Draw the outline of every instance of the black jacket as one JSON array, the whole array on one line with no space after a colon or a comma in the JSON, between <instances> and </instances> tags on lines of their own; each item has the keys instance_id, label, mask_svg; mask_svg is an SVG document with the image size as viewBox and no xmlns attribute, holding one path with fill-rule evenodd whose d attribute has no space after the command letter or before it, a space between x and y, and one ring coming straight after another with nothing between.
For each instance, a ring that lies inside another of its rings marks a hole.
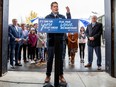
<instances>
[{"instance_id":1,"label":"black jacket","mask_svg":"<svg viewBox=\"0 0 116 87\"><path fill-rule=\"evenodd\" d=\"M96 47L97 46L101 46L101 37L103 29L102 24L97 22L93 28L92 25L93 24L90 24L88 25L86 30L86 34L88 38L88 46ZM94 41L90 41L89 38L90 37L94 37L95 40Z\"/></svg>"},{"instance_id":2,"label":"black jacket","mask_svg":"<svg viewBox=\"0 0 116 87\"><path fill-rule=\"evenodd\" d=\"M60 39L63 41L64 35L64 33L49 33L48 32L47 37L48 46L54 46L54 38L56 34L59 38ZM47 19L52 19L50 18L55 19L55 18L60 19L58 18L62 19L66 19L65 16L61 15L62 14L57 14L56 18L53 13L50 14L45 17ZM71 14L69 13L67 13L67 19L71 19Z\"/></svg>"}]
</instances>

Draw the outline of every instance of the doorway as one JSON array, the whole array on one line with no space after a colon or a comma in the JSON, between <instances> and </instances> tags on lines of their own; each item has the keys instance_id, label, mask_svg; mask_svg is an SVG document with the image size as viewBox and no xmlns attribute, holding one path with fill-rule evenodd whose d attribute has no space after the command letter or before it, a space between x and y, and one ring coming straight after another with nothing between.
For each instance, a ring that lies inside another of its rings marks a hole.
<instances>
[{"instance_id":1,"label":"doorway","mask_svg":"<svg viewBox=\"0 0 116 87\"><path fill-rule=\"evenodd\" d=\"M104 56L103 54L105 60L106 59L105 61L104 59L104 67L107 72L111 74L112 74L112 71L111 70L115 69L112 67L112 63L107 63L110 62L114 61L112 60L109 61L109 58L113 57L111 56L112 52L111 54L111 50L108 49L111 48L111 43L107 41L111 40L111 38L109 38L112 37L110 32L110 35L108 31L105 31L105 34L106 32L110 37L107 37L106 36L104 37L108 40L105 42L106 47L105 45L106 48L106 52L104 49ZM2 64L1 67L2 65L1 70L2 68L1 72L3 72L1 74L5 73L5 71L6 73L8 69L7 68L7 56L3 62L3 55L7 55L5 53L6 53L8 52L6 52L7 50L6 48L5 52L4 54L3 49L3 48L2 47L4 47L8 46L7 45L7 39L3 39L6 41L6 44L3 44L3 42L4 42L2 37L1 36L2 40L2 43L1 41L2 45L1 49L2 48L1 52L2 54L1 61L2 59L1 64ZM4 14L5 14L5 12L4 10L8 9L6 10L8 10L9 1L8 3L9 0L6 0L5 2L4 0L4 5L2 2L3 6L4 9L3 10ZM7 26L6 28L3 24L3 27L1 28L2 30L4 26L5 28L5 30L1 32L4 33L0 35L7 36L6 33L7 35L6 31L7 33ZM105 5L109 4L108 5L108 6L104 8L108 8L110 12L111 8L110 10L111 6L110 8L111 5L110 6L109 2L112 3L109 1L110 2L105 1ZM109 17L105 19L106 22L104 23L107 23L106 19L107 20L107 19L111 20ZM106 12L105 14L109 16L109 15L111 15ZM109 24L111 27L110 23L107 25L105 25L106 28ZM7 21L3 20L3 23ZM8 15L5 16L9 17L8 16ZM109 22L110 22L112 21L107 21ZM106 53L106 58L105 56ZM2 15L4 16L6 15L4 15ZM106 69L105 67L106 65Z\"/></svg>"}]
</instances>

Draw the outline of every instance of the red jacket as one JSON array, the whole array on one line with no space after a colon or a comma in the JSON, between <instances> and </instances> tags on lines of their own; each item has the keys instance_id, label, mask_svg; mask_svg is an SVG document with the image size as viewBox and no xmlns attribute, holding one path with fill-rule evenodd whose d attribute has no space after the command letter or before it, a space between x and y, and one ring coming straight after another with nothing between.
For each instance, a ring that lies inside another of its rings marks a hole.
<instances>
[{"instance_id":1,"label":"red jacket","mask_svg":"<svg viewBox=\"0 0 116 87\"><path fill-rule=\"evenodd\" d=\"M37 42L37 35L35 34L29 34L28 37L28 44L32 45L31 46L31 47L35 47Z\"/></svg>"}]
</instances>

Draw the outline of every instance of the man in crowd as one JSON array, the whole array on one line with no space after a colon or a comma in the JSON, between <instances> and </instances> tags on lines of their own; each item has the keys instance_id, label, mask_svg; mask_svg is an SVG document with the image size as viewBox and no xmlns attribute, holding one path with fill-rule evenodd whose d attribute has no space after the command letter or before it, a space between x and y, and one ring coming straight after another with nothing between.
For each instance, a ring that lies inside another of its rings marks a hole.
<instances>
[{"instance_id":1,"label":"man in crowd","mask_svg":"<svg viewBox=\"0 0 116 87\"><path fill-rule=\"evenodd\" d=\"M14 59L13 59L15 55L15 66L22 66L22 65L18 63L19 54L20 44L22 43L23 37L22 31L21 28L18 27L18 24L17 19L13 19L12 22L13 24L9 26L8 32L9 31L8 33L10 38L10 46L9 44L10 48L10 64L13 69L14 67L14 62L13 64ZM15 52L15 53L14 54L14 52Z\"/></svg>"},{"instance_id":2,"label":"man in crowd","mask_svg":"<svg viewBox=\"0 0 116 87\"><path fill-rule=\"evenodd\" d=\"M93 58L93 51L94 49L97 56L97 62L98 70L101 70L101 37L103 29L102 24L97 22L97 16L92 16L92 23L88 25L86 30L86 34L88 38L88 64L84 66L86 67L90 67L89 68L92 66Z\"/></svg>"},{"instance_id":3,"label":"man in crowd","mask_svg":"<svg viewBox=\"0 0 116 87\"><path fill-rule=\"evenodd\" d=\"M59 61L60 59L60 64L59 68L60 66L59 76L59 80L64 83L66 83L66 82L63 76L63 55L62 57L63 53L63 43L64 33L56 34L57 33L53 34L55 33L48 33L47 37L48 41L48 54L47 65L47 69L45 83L49 83L50 82L50 78L52 70L53 61L54 53L54 45L55 47L54 43L55 35L57 35L59 37L61 44L60 45L61 55L59 55L60 57ZM47 15L46 18L47 19L65 19L65 16L61 15L60 13L59 15L58 8L58 3L56 2L52 2L51 5L51 10L52 10L51 14ZM66 7L67 13L67 18L71 18L70 11L69 7Z\"/></svg>"},{"instance_id":4,"label":"man in crowd","mask_svg":"<svg viewBox=\"0 0 116 87\"><path fill-rule=\"evenodd\" d=\"M23 42L20 47L19 56L19 62L21 65L21 54L23 48L23 59L25 63L28 62L26 56L27 56L26 53L27 44L28 36L28 30L26 30L26 26L23 22L21 25L21 26L23 37L23 39L24 37Z\"/></svg>"}]
</instances>

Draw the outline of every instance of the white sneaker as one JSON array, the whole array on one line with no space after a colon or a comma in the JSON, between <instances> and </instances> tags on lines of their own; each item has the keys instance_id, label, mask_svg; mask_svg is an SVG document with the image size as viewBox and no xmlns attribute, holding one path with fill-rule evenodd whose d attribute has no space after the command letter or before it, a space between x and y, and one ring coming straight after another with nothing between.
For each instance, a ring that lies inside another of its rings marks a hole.
<instances>
[{"instance_id":1,"label":"white sneaker","mask_svg":"<svg viewBox=\"0 0 116 87\"><path fill-rule=\"evenodd\" d=\"M97 70L101 70L101 66L98 66Z\"/></svg>"},{"instance_id":2,"label":"white sneaker","mask_svg":"<svg viewBox=\"0 0 116 87\"><path fill-rule=\"evenodd\" d=\"M33 61L32 59L31 64L35 63L34 59Z\"/></svg>"}]
</instances>

